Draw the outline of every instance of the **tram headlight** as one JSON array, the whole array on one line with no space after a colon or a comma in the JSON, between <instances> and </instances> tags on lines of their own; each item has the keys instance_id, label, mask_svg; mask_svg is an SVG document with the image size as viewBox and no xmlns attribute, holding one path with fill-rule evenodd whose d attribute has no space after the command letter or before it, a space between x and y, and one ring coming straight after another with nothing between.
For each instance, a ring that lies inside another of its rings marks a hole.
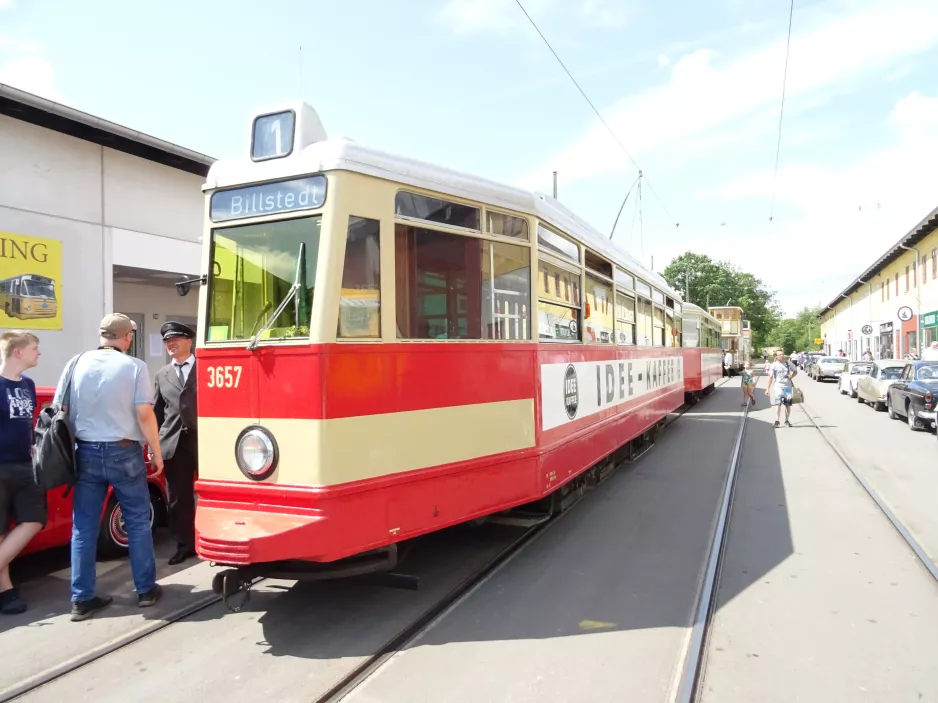
<instances>
[{"instance_id":1,"label":"tram headlight","mask_svg":"<svg viewBox=\"0 0 938 703\"><path fill-rule=\"evenodd\" d=\"M268 478L276 469L279 457L278 446L270 432L260 426L253 426L243 430L236 441L235 452L236 462L242 473L251 480L259 481Z\"/></svg>"}]
</instances>

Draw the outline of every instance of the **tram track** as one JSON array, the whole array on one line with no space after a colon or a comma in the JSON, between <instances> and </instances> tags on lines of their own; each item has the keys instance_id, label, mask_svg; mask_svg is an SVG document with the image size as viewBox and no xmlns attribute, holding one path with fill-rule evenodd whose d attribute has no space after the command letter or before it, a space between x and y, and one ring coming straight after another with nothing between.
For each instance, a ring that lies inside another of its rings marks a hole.
<instances>
[{"instance_id":1,"label":"tram track","mask_svg":"<svg viewBox=\"0 0 938 703\"><path fill-rule=\"evenodd\" d=\"M138 629L92 648L81 655L57 664L0 692L0 703L6 703L20 698L38 689L102 659L115 652L126 648L141 640L184 620L222 601L222 596L213 593L180 608L157 621L153 621Z\"/></svg>"},{"instance_id":2,"label":"tram track","mask_svg":"<svg viewBox=\"0 0 938 703\"><path fill-rule=\"evenodd\" d=\"M669 703L692 703L699 699L699 688L706 665L706 656L709 632L718 597L720 576L730 524L733 500L737 483L738 469L751 405L747 405L742 414L729 460L719 508L714 523L709 548L699 584L692 622L685 644L680 672L668 698ZM755 388L757 388L762 375L755 377Z\"/></svg>"},{"instance_id":3,"label":"tram track","mask_svg":"<svg viewBox=\"0 0 938 703\"><path fill-rule=\"evenodd\" d=\"M561 513L542 523L527 529L481 567L461 581L444 596L428 607L408 625L401 629L371 655L334 683L326 692L311 699L314 703L324 703L342 700L399 652L444 617L529 545L557 524L594 491L586 490ZM92 648L78 656L59 663L0 692L0 703L21 699L41 688L77 672L122 650L127 650L144 640L225 601L221 595L210 593L205 596L135 630ZM684 404L659 424L659 431L665 430L698 404ZM652 444L629 460L618 465L618 471L632 464L656 446ZM723 378L715 384L715 389L724 385L731 379ZM257 578L250 584L254 587L267 579Z\"/></svg>"},{"instance_id":4,"label":"tram track","mask_svg":"<svg viewBox=\"0 0 938 703\"><path fill-rule=\"evenodd\" d=\"M808 410L805 404L801 404L801 410L827 444L834 452L894 528L934 580L938 583L938 568L918 541L907 528L889 504L854 465L831 437L818 423L816 419Z\"/></svg>"},{"instance_id":5,"label":"tram track","mask_svg":"<svg viewBox=\"0 0 938 703\"><path fill-rule=\"evenodd\" d=\"M571 513L574 507L587 497L588 493L582 496L564 512L545 522L530 529L509 545L481 569L466 579L391 639L376 653L367 659L323 694L311 699L311 703L339 703L365 682L392 658L413 642L478 589L525 548ZM749 408L747 407L736 440L733 458L731 462L732 480L727 483L731 491L735 484L735 471ZM682 405L664 420L659 429L666 429L694 407L695 403ZM723 537L728 521L725 514L726 494L717 524L720 532L721 551ZM725 377L713 385L715 390L725 385L730 379ZM634 463L655 446L651 446L627 463ZM702 639L697 654L698 659L704 643ZM713 594L701 595L709 601Z\"/></svg>"}]
</instances>

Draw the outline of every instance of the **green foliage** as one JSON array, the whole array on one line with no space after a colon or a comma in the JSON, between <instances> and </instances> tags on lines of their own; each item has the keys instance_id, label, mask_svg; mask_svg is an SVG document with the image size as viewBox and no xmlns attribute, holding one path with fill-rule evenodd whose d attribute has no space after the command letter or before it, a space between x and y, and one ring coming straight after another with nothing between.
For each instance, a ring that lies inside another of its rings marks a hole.
<instances>
[{"instance_id":1,"label":"green foliage","mask_svg":"<svg viewBox=\"0 0 938 703\"><path fill-rule=\"evenodd\" d=\"M783 347L786 354L796 351L817 351L820 347L814 344L814 339L821 337L819 320L820 308L806 308L801 310L795 318L780 319L768 337L769 346Z\"/></svg>"},{"instance_id":2,"label":"green foliage","mask_svg":"<svg viewBox=\"0 0 938 703\"><path fill-rule=\"evenodd\" d=\"M755 352L766 345L781 316L774 292L767 289L761 280L728 262L715 261L705 255L687 252L673 260L663 272L663 276L673 288L684 293L684 299L705 309L711 306L738 306L744 309L744 318L750 321L752 332L752 348Z\"/></svg>"}]
</instances>

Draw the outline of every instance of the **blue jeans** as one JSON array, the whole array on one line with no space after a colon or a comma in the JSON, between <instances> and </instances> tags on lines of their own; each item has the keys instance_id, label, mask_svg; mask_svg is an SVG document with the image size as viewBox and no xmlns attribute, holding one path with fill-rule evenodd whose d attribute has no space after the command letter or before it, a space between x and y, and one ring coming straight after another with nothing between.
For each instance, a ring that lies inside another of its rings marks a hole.
<instances>
[{"instance_id":1,"label":"blue jeans","mask_svg":"<svg viewBox=\"0 0 938 703\"><path fill-rule=\"evenodd\" d=\"M150 498L146 476L146 468L142 447L138 442L126 447L114 442L91 443L79 442L77 453L77 480L74 488L73 525L71 548L71 586L73 602L87 601L95 597L97 542L108 486L112 486L121 509L129 542L130 561L135 589L138 594L146 593L155 587L156 563L150 521Z\"/></svg>"}]
</instances>

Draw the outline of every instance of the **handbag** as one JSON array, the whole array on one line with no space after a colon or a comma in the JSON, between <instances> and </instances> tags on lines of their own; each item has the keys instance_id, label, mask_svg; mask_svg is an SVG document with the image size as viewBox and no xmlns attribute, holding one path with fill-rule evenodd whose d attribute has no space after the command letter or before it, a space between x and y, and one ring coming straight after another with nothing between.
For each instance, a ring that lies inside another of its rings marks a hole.
<instances>
[{"instance_id":1,"label":"handbag","mask_svg":"<svg viewBox=\"0 0 938 703\"><path fill-rule=\"evenodd\" d=\"M791 404L799 404L804 402L804 394L802 388L794 387L792 391L791 400Z\"/></svg>"},{"instance_id":2,"label":"handbag","mask_svg":"<svg viewBox=\"0 0 938 703\"><path fill-rule=\"evenodd\" d=\"M77 474L74 432L69 420L68 411L74 373L80 354L67 373L61 402L57 404L50 404L40 411L34 432L32 459L34 480L37 485L47 490L63 486L68 486L63 496L67 496L76 480Z\"/></svg>"}]
</instances>

